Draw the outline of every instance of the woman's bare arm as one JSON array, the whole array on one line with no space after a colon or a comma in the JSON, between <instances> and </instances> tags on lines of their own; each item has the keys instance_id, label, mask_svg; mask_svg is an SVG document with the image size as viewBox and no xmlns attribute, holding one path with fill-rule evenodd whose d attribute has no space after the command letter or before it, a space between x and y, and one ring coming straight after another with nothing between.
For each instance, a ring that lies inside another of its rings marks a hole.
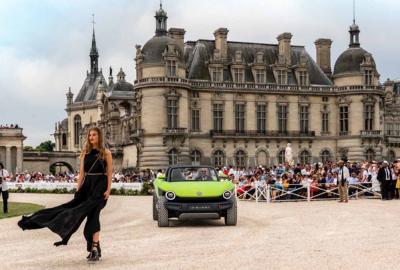
<instances>
[{"instance_id":1,"label":"woman's bare arm","mask_svg":"<svg viewBox=\"0 0 400 270\"><path fill-rule=\"evenodd\" d=\"M78 191L80 189L81 185L84 175L84 155L81 155L80 158L80 167L77 183L77 188L76 190Z\"/></svg>"},{"instance_id":2,"label":"woman's bare arm","mask_svg":"<svg viewBox=\"0 0 400 270\"><path fill-rule=\"evenodd\" d=\"M107 191L105 191L109 193L111 189L112 177L112 170L113 172L112 163L112 156L111 151L107 149L106 152L107 171Z\"/></svg>"}]
</instances>

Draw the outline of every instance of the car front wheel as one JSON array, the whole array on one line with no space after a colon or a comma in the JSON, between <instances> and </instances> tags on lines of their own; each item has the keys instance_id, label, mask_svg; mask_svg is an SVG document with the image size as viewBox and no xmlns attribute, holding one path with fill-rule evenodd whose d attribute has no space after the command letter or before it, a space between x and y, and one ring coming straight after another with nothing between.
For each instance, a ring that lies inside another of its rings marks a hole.
<instances>
[{"instance_id":1,"label":"car front wheel","mask_svg":"<svg viewBox=\"0 0 400 270\"><path fill-rule=\"evenodd\" d=\"M166 198L164 197L160 197L159 196L157 205L158 215L158 226L161 227L169 227L169 219L168 208L167 210L165 206Z\"/></svg>"},{"instance_id":2,"label":"car front wheel","mask_svg":"<svg viewBox=\"0 0 400 270\"><path fill-rule=\"evenodd\" d=\"M233 204L231 208L227 210L225 217L225 225L230 226L235 226L237 223L237 205L236 198L231 198L231 200Z\"/></svg>"}]
</instances>

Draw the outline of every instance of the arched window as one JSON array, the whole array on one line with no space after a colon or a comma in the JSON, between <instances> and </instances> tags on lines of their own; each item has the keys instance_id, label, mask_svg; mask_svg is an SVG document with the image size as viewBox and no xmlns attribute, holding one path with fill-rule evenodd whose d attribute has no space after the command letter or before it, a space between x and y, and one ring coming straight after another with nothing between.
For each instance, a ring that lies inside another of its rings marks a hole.
<instances>
[{"instance_id":1,"label":"arched window","mask_svg":"<svg viewBox=\"0 0 400 270\"><path fill-rule=\"evenodd\" d=\"M320 156L321 160L322 163L324 164L329 161L331 161L331 155L329 151L330 150L325 150L323 151L322 151Z\"/></svg>"},{"instance_id":2,"label":"arched window","mask_svg":"<svg viewBox=\"0 0 400 270\"><path fill-rule=\"evenodd\" d=\"M214 152L213 157L214 161L213 159L214 166L219 167L224 166L225 160L225 156L222 150L218 150Z\"/></svg>"},{"instance_id":3,"label":"arched window","mask_svg":"<svg viewBox=\"0 0 400 270\"><path fill-rule=\"evenodd\" d=\"M278 156L277 159L278 157L278 162L279 164L283 164L285 161L285 151L284 149L278 152Z\"/></svg>"},{"instance_id":4,"label":"arched window","mask_svg":"<svg viewBox=\"0 0 400 270\"><path fill-rule=\"evenodd\" d=\"M311 163L311 155L309 151L305 150L303 150L300 154L300 163L303 164L307 164Z\"/></svg>"},{"instance_id":5,"label":"arched window","mask_svg":"<svg viewBox=\"0 0 400 270\"><path fill-rule=\"evenodd\" d=\"M178 164L178 151L174 148L172 149L168 152L168 155L169 165L174 165Z\"/></svg>"},{"instance_id":6,"label":"arched window","mask_svg":"<svg viewBox=\"0 0 400 270\"><path fill-rule=\"evenodd\" d=\"M191 153L191 159L192 165L200 165L201 158L201 154L199 150L193 150Z\"/></svg>"},{"instance_id":7,"label":"arched window","mask_svg":"<svg viewBox=\"0 0 400 270\"><path fill-rule=\"evenodd\" d=\"M393 162L396 158L395 152L392 150L390 150L389 152L388 150L387 159L389 162Z\"/></svg>"},{"instance_id":8,"label":"arched window","mask_svg":"<svg viewBox=\"0 0 400 270\"><path fill-rule=\"evenodd\" d=\"M375 153L373 149L368 149L366 152L366 159L367 161L371 161L374 160L375 156Z\"/></svg>"},{"instance_id":9,"label":"arched window","mask_svg":"<svg viewBox=\"0 0 400 270\"><path fill-rule=\"evenodd\" d=\"M80 135L82 127L81 120L81 119L80 115L75 115L74 120L74 142L75 146L78 146L80 141Z\"/></svg>"},{"instance_id":10,"label":"arched window","mask_svg":"<svg viewBox=\"0 0 400 270\"><path fill-rule=\"evenodd\" d=\"M239 167L245 167L246 165L246 153L242 150L238 150L235 155L235 165Z\"/></svg>"},{"instance_id":11,"label":"arched window","mask_svg":"<svg viewBox=\"0 0 400 270\"><path fill-rule=\"evenodd\" d=\"M62 146L66 146L67 144L67 137L65 133L63 133L62 136Z\"/></svg>"}]
</instances>

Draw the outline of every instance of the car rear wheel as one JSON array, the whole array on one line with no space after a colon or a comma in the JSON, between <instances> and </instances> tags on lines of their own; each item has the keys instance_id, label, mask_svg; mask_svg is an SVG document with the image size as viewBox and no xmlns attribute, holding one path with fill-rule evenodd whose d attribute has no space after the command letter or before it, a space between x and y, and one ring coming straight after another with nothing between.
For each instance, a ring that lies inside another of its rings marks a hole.
<instances>
[{"instance_id":1,"label":"car rear wheel","mask_svg":"<svg viewBox=\"0 0 400 270\"><path fill-rule=\"evenodd\" d=\"M158 218L157 203L157 197L156 192L154 189L153 196L153 220L157 220Z\"/></svg>"},{"instance_id":2,"label":"car rear wheel","mask_svg":"<svg viewBox=\"0 0 400 270\"><path fill-rule=\"evenodd\" d=\"M165 197L162 197L158 198L158 204L157 202L158 208L158 226L161 227L169 227L169 218L168 209L166 209L165 205L166 199Z\"/></svg>"},{"instance_id":3,"label":"car rear wheel","mask_svg":"<svg viewBox=\"0 0 400 270\"><path fill-rule=\"evenodd\" d=\"M235 226L237 223L237 205L236 198L231 198L231 200L233 204L231 208L227 210L225 217L225 225L230 226Z\"/></svg>"}]
</instances>

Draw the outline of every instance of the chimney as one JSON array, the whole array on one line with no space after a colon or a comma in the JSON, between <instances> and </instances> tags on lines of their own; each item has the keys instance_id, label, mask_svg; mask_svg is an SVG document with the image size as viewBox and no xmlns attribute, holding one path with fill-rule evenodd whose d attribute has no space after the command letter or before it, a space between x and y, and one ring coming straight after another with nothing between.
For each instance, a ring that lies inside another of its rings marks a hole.
<instances>
[{"instance_id":1,"label":"chimney","mask_svg":"<svg viewBox=\"0 0 400 270\"><path fill-rule=\"evenodd\" d=\"M316 49L316 61L319 66L323 71L328 76L332 75L331 66L331 48L332 40L328 39L320 38L315 41Z\"/></svg>"},{"instance_id":2,"label":"chimney","mask_svg":"<svg viewBox=\"0 0 400 270\"><path fill-rule=\"evenodd\" d=\"M185 30L182 28L170 28L168 31L168 36L174 39L177 43L183 52L184 48L184 40Z\"/></svg>"},{"instance_id":3,"label":"chimney","mask_svg":"<svg viewBox=\"0 0 400 270\"><path fill-rule=\"evenodd\" d=\"M227 58L227 35L229 31L227 28L220 28L216 30L215 30L214 34L215 38L215 49L219 50L220 58L225 59Z\"/></svg>"},{"instance_id":4,"label":"chimney","mask_svg":"<svg viewBox=\"0 0 400 270\"><path fill-rule=\"evenodd\" d=\"M292 34L288 32L284 32L277 37L279 50L279 55L285 56L284 57L285 61L287 65L291 65L291 42Z\"/></svg>"}]
</instances>

